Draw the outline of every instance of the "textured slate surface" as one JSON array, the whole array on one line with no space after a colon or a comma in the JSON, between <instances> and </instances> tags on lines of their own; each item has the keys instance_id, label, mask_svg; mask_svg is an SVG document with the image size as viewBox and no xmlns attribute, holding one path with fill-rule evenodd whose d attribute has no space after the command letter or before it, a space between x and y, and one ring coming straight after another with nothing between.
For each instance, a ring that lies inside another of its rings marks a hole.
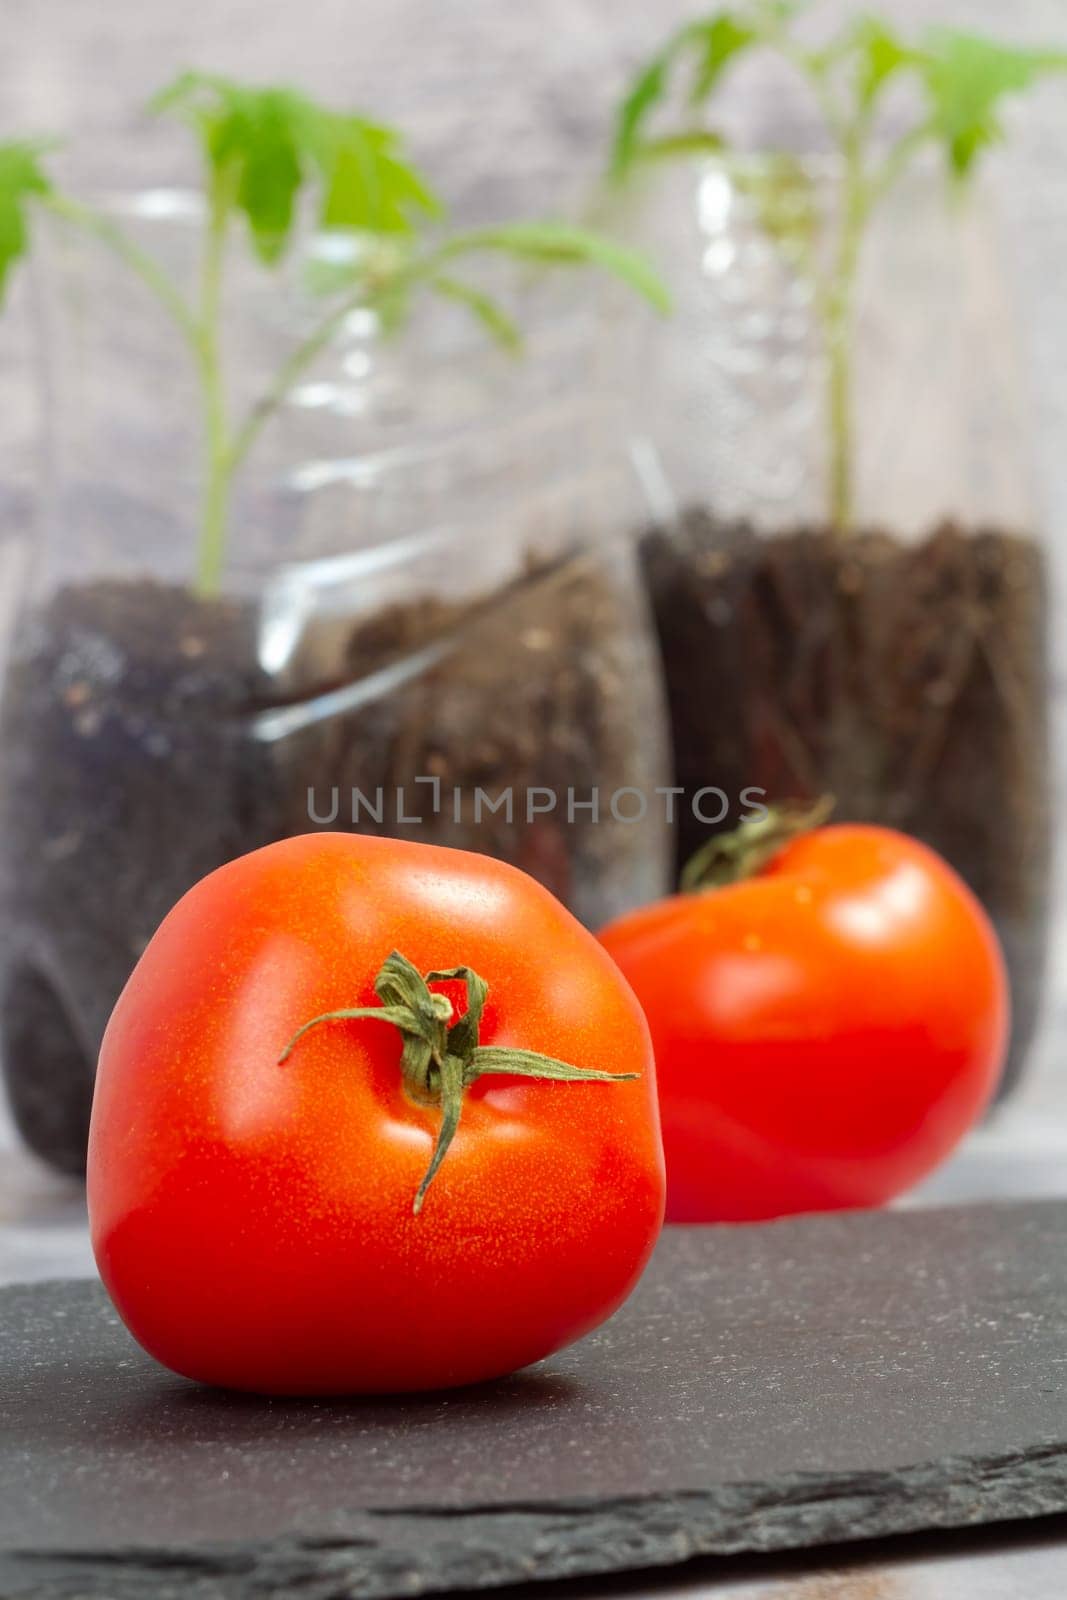
<instances>
[{"instance_id":1,"label":"textured slate surface","mask_svg":"<svg viewBox=\"0 0 1067 1600\"><path fill-rule=\"evenodd\" d=\"M484 1389L398 1402L266 1402L204 1390L167 1375L134 1348L94 1284L22 1285L0 1291L0 1595L11 1596L180 1597L399 1595L675 1563L699 1552L769 1551L895 1532L1041 1515L1067 1508L1067 1203L1050 1202L804 1220L755 1228L669 1231L640 1290L607 1329L535 1370Z\"/></svg>"}]
</instances>

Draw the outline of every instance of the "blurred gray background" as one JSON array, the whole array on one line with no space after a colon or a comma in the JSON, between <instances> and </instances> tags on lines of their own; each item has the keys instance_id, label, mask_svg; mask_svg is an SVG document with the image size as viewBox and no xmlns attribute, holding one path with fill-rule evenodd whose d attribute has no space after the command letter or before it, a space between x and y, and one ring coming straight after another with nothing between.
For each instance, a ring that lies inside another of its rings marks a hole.
<instances>
[{"instance_id":1,"label":"blurred gray background","mask_svg":"<svg viewBox=\"0 0 1067 1600\"><path fill-rule=\"evenodd\" d=\"M468 219L572 211L583 203L603 161L611 110L630 69L660 41L671 23L702 8L689 0L420 0L304 0L296 7L245 0L0 0L0 136L41 132L66 138L62 175L73 183L111 188L192 178L188 145L177 130L150 124L140 109L152 91L185 65L296 83L336 102L403 123L422 162L461 215ZM1067 795L1067 644L1062 624L1067 583L1067 79L1047 83L1009 113L1010 144L990 163L1004 255L1021 331L1034 420L1032 449L1037 502L1055 566L1056 746L1059 799ZM0 546L31 514L37 418L24 275L0 324ZM1030 1186L1041 1186L1040 1153L1059 1171L1067 1138L1067 1069L1059 1043L1067 1013L1067 894L1061 885L1053 981L1043 1043L1025 1094L1012 1111L1011 1141L1026 1127L1035 1149ZM1067 44L1067 2L1047 0L881 0L877 8L906 28L941 22L986 29L1024 41ZM781 103L772 80L749 68L731 80L729 116L741 137L780 128ZM978 1160L998 1161L997 1125L983 1133ZM13 596L0 564L0 638ZM825 17L867 8L827 3ZM802 126L791 130L805 144L811 133Z\"/></svg>"}]
</instances>

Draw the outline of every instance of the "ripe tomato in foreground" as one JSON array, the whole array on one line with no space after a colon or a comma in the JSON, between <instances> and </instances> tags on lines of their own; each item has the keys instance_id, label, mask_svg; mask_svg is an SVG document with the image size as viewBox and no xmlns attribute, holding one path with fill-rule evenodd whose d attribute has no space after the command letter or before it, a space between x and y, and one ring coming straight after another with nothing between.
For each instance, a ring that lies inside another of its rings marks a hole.
<instances>
[{"instance_id":1,"label":"ripe tomato in foreground","mask_svg":"<svg viewBox=\"0 0 1067 1600\"><path fill-rule=\"evenodd\" d=\"M418 1390L469 1383L512 1372L579 1338L610 1315L636 1284L663 1221L664 1177L648 1027L633 996L600 945L541 887L517 870L475 854L375 838L319 833L288 840L234 861L199 883L164 920L119 999L103 1043L92 1115L88 1175L91 1233L100 1273L125 1324L151 1354L178 1373L216 1385L290 1395Z\"/></svg>"},{"instance_id":2,"label":"ripe tomato in foreground","mask_svg":"<svg viewBox=\"0 0 1067 1600\"><path fill-rule=\"evenodd\" d=\"M654 1037L668 1183L668 1221L748 1220L806 1211L879 1205L907 1189L941 1162L988 1104L1002 1066L1008 1030L1008 992L1002 958L990 923L969 890L942 860L915 840L879 827L838 825L787 839L798 819L772 815L713 845L712 873L728 878L755 865L756 876L666 900L617 920L600 935L643 1004Z\"/></svg>"}]
</instances>

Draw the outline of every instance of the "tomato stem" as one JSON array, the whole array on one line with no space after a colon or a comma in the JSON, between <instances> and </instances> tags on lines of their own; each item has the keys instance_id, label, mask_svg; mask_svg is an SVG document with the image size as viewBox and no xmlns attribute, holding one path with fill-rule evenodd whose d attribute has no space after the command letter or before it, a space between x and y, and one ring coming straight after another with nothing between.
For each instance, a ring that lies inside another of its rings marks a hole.
<instances>
[{"instance_id":1,"label":"tomato stem","mask_svg":"<svg viewBox=\"0 0 1067 1600\"><path fill-rule=\"evenodd\" d=\"M747 818L733 831L712 836L688 861L681 874L680 887L683 893L721 887L755 876L767 866L794 837L820 827L829 820L836 802L832 795L823 795L813 802L784 802L767 808L762 815Z\"/></svg>"},{"instance_id":2,"label":"tomato stem","mask_svg":"<svg viewBox=\"0 0 1067 1600\"><path fill-rule=\"evenodd\" d=\"M414 1103L441 1107L441 1121L429 1167L413 1199L413 1213L418 1216L428 1190L454 1138L459 1123L465 1090L484 1075L501 1074L559 1081L621 1082L639 1077L638 1073L614 1073L579 1067L536 1052L500 1046L481 1046L478 1038L489 984L466 965L423 974L399 952L391 953L375 978L374 987L380 1005L326 1012L301 1025L278 1059L285 1064L306 1033L327 1021L368 1020L385 1021L399 1030L404 1040L400 1066L405 1088ZM447 997L429 989L432 982L462 981L466 989L466 1010L453 1022L454 1009Z\"/></svg>"}]
</instances>

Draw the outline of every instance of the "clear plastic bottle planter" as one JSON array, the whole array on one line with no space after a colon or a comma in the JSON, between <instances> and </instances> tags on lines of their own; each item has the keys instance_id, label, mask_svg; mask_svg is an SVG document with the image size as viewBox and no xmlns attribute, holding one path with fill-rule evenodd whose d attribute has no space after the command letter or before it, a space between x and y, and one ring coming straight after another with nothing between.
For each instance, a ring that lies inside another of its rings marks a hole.
<instances>
[{"instance_id":1,"label":"clear plastic bottle planter","mask_svg":"<svg viewBox=\"0 0 1067 1600\"><path fill-rule=\"evenodd\" d=\"M676 317L657 338L645 374L649 429L660 448L646 475L656 525L644 548L665 663L679 782L763 787L773 799L835 795L837 817L892 825L927 841L957 868L989 910L1005 948L1013 989L1014 1037L1006 1084L1016 1078L1034 1028L1045 960L1049 858L1045 561L1030 502L1031 464L1015 339L988 211L980 201L947 197L941 173L915 172L878 214L862 256L850 387L836 387L808 275L773 231L789 232L787 216L770 217L745 176L714 164L660 180L649 219L661 260L672 266ZM843 404L851 417L852 523L840 533L828 513L841 436ZM677 843L683 861L706 833L685 814ZM823 214L833 172L817 165L806 170ZM789 181L769 199L790 204Z\"/></svg>"},{"instance_id":2,"label":"clear plastic bottle planter","mask_svg":"<svg viewBox=\"0 0 1067 1600\"><path fill-rule=\"evenodd\" d=\"M562 296L519 364L438 314L390 347L358 312L267 430L238 490L222 594L205 600L191 586L197 502L195 397L182 352L142 291L90 243L54 239L41 268L49 419L44 528L30 564L8 658L0 718L0 1046L9 1096L21 1134L45 1158L70 1171L81 1166L95 1054L111 1005L159 920L193 881L231 857L284 836L321 827L379 832L488 852L531 872L591 926L662 891L667 879L667 828L653 791L668 781L659 665L631 542L638 494L585 333L596 320ZM292 341L303 311L299 281L281 299L252 275L231 285L238 381L253 396ZM176 195L145 195L126 209L150 248L193 270L189 203Z\"/></svg>"}]
</instances>

